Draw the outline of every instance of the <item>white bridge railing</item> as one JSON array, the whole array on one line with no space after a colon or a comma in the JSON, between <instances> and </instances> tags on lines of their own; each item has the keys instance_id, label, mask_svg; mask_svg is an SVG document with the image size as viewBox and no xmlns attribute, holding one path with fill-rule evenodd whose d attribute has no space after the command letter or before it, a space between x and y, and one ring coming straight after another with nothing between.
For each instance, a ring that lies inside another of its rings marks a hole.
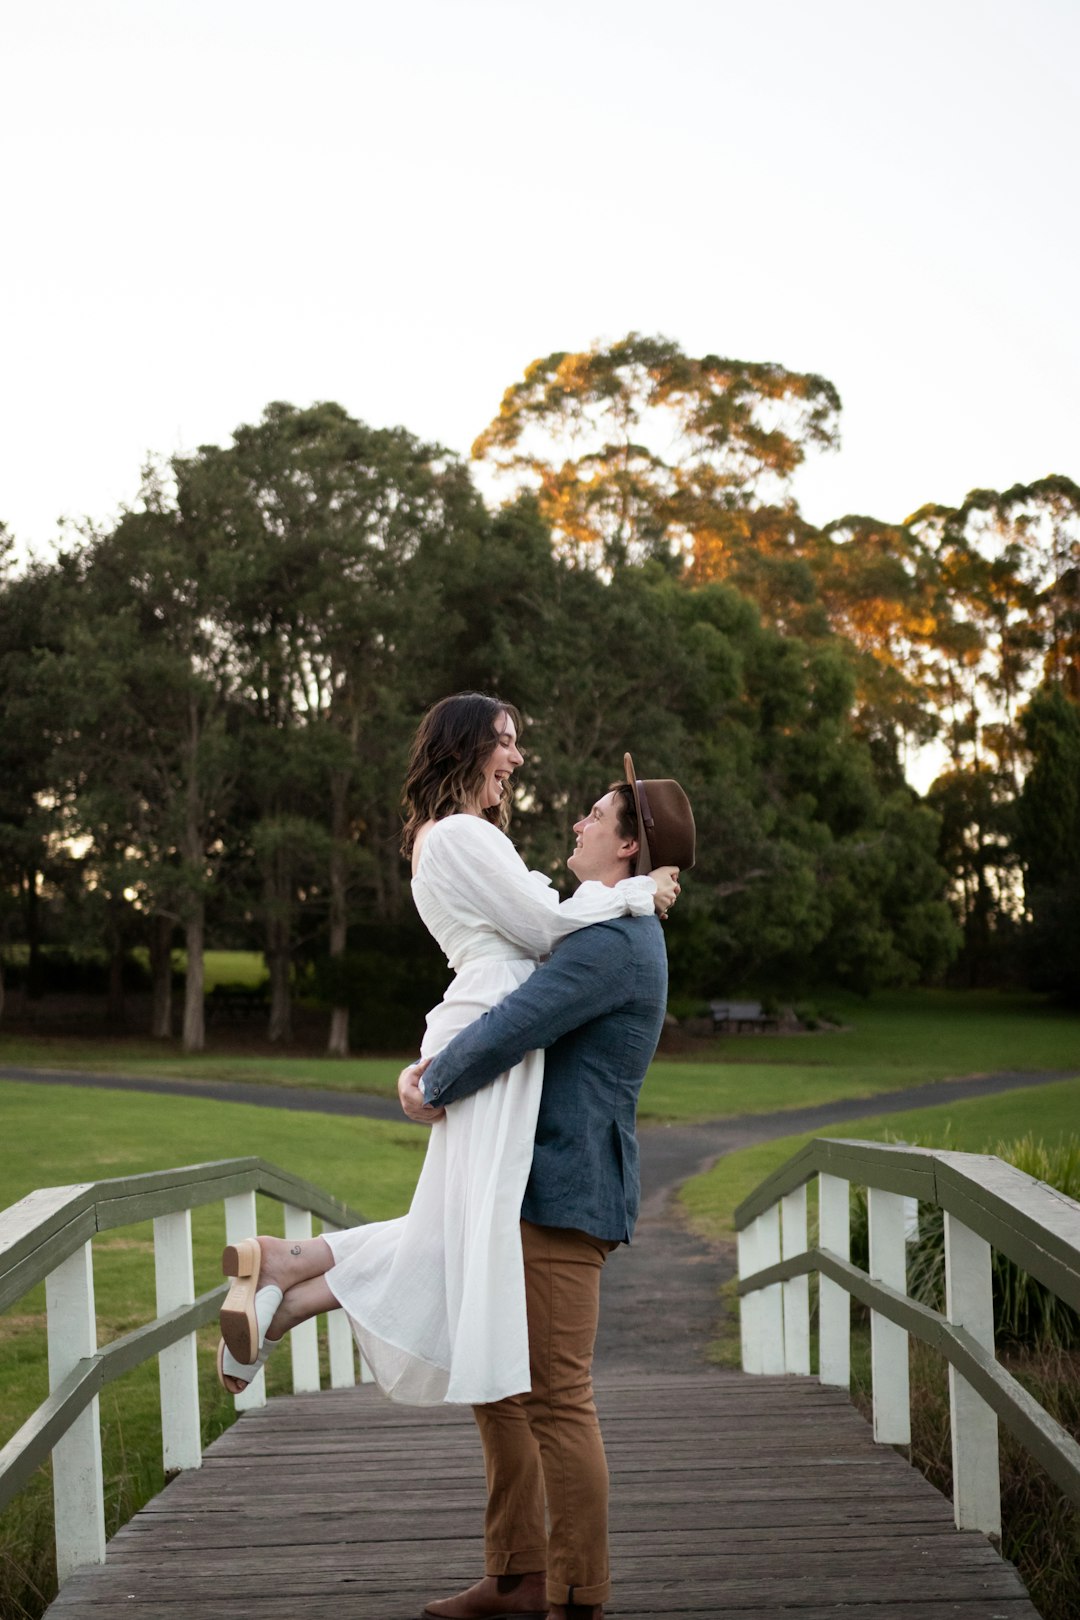
<instances>
[{"instance_id":1,"label":"white bridge railing","mask_svg":"<svg viewBox=\"0 0 1080 1620\"><path fill-rule=\"evenodd\" d=\"M293 1239L311 1237L315 1215L326 1232L360 1225L364 1218L311 1184L257 1158L242 1158L87 1184L39 1189L0 1214L0 1312L45 1280L50 1394L0 1451L0 1509L52 1453L57 1569L61 1584L79 1566L105 1562L105 1525L98 1395L103 1387L152 1357L158 1356L165 1473L202 1466L201 1434L195 1332L216 1318L227 1283L195 1298L190 1210L223 1200L225 1242L233 1242L256 1232L256 1193L264 1193L284 1205L284 1235ZM103 1347L98 1348L91 1241L97 1233L153 1219L157 1318ZM316 1391L321 1387L317 1322L311 1319L291 1332L293 1389L297 1392ZM344 1312L332 1312L327 1319L331 1387L348 1387L355 1382L353 1337ZM241 1410L266 1404L265 1378L263 1371L234 1403Z\"/></svg>"},{"instance_id":2,"label":"white bridge railing","mask_svg":"<svg viewBox=\"0 0 1080 1620\"><path fill-rule=\"evenodd\" d=\"M858 1141L816 1139L757 1188L737 1209L743 1368L752 1374L811 1374L809 1274L819 1274L819 1378L824 1385L850 1385L850 1298L870 1307L874 1437L880 1443L910 1444L908 1354L909 1334L939 1350L948 1361L955 1523L1001 1539L997 1421L1004 1423L1069 1497L1080 1503L1080 1446L996 1360L990 1249L1001 1252L1076 1310L1080 1310L1080 1204L995 1157ZM913 1199L944 1210L946 1309L942 1315L906 1294L906 1204ZM850 1184L866 1186L869 1218L869 1272L850 1264ZM819 1244L808 1244L807 1185L817 1176Z\"/></svg>"}]
</instances>

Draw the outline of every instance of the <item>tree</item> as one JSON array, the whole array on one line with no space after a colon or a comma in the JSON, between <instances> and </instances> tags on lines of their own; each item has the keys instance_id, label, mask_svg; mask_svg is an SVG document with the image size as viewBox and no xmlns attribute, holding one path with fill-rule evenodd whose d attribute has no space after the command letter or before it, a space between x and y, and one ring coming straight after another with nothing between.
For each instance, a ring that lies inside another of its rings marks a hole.
<instances>
[{"instance_id":1,"label":"tree","mask_svg":"<svg viewBox=\"0 0 1080 1620\"><path fill-rule=\"evenodd\" d=\"M1024 864L1025 893L1032 920L1030 963L1036 987L1051 990L1073 1004L1080 1001L1080 707L1067 696L1063 684L1048 684L1035 693L1022 718L1031 763L1017 806L1017 850Z\"/></svg>"},{"instance_id":2,"label":"tree","mask_svg":"<svg viewBox=\"0 0 1080 1620\"><path fill-rule=\"evenodd\" d=\"M221 852L221 836L237 773L233 657L221 627L231 579L213 537L172 500L161 469L146 470L138 502L110 533L93 537L82 560L83 586L78 613L69 617L50 676L68 723L55 761L79 829L91 839L97 870L119 919L126 892L149 923L155 992L155 1034L169 1034L171 942L177 924L183 929L187 958L183 1035L184 1050L199 1051L205 1043L204 974L206 899Z\"/></svg>"},{"instance_id":3,"label":"tree","mask_svg":"<svg viewBox=\"0 0 1080 1620\"><path fill-rule=\"evenodd\" d=\"M937 973L955 950L956 937L943 896L945 875L936 860L937 817L918 806L909 790L882 793L866 743L853 734L849 714L854 679L837 642L805 643L763 624L753 604L727 584L688 588L656 562L617 569L607 578L551 551L536 499L526 496L496 516L490 536L467 558L455 550L438 650L440 686L480 685L517 702L525 712L523 769L513 835L531 863L563 884L573 821L620 772L627 747L644 775L676 775L691 795L699 826L699 858L669 938L673 987L689 994L715 993L724 986L791 989L835 975L862 987Z\"/></svg>"},{"instance_id":4,"label":"tree","mask_svg":"<svg viewBox=\"0 0 1080 1620\"><path fill-rule=\"evenodd\" d=\"M950 875L949 895L954 915L964 935L960 967L969 986L998 982L1008 972L1009 958L1022 914L1019 864L1012 841L1015 789L1010 777L990 763L972 763L952 768L933 781L925 801L940 817L939 859Z\"/></svg>"},{"instance_id":5,"label":"tree","mask_svg":"<svg viewBox=\"0 0 1080 1620\"><path fill-rule=\"evenodd\" d=\"M652 556L664 559L715 552L727 527L724 514L754 507L783 492L809 448L834 446L840 401L832 384L820 376L794 372L775 364L686 355L669 339L631 334L617 342L576 353L556 352L529 365L522 380L506 390L498 415L474 443L473 456L492 460L522 488L532 489L560 550L594 566L611 566Z\"/></svg>"},{"instance_id":6,"label":"tree","mask_svg":"<svg viewBox=\"0 0 1080 1620\"><path fill-rule=\"evenodd\" d=\"M56 717L40 680L42 660L48 656L56 618L51 608L61 572L35 562L16 575L13 539L0 524L0 942L18 927L28 947L27 990L32 998L41 992L42 892L62 862L58 847L59 810L50 766ZM0 959L0 1014L3 1008L3 965Z\"/></svg>"},{"instance_id":7,"label":"tree","mask_svg":"<svg viewBox=\"0 0 1080 1620\"><path fill-rule=\"evenodd\" d=\"M440 612L422 563L459 530L482 522L482 509L466 472L451 456L400 429L372 430L332 403L301 410L280 403L269 406L258 424L239 426L227 448L209 446L174 462L178 506L222 556L230 584L221 614L246 712L246 796L253 816L250 843L260 870L265 949L271 976L270 1038L289 1039L291 969L305 911L309 930L327 930L331 959L345 954L351 894L360 878L385 901L386 864L397 865L396 850L387 847L385 813L374 813L370 761L389 728L399 731L392 753L400 768L389 804L397 800L406 743L401 714L412 657L425 657ZM331 1013L330 1050L341 1055L347 1050L347 1008L338 1004ZM384 772L377 783L384 802L387 785Z\"/></svg>"}]
</instances>

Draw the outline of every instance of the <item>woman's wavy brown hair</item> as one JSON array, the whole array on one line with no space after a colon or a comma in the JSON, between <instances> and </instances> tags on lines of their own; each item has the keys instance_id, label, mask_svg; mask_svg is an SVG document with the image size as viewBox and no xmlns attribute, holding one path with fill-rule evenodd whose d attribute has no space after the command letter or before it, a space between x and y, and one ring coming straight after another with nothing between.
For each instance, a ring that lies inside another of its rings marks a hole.
<instances>
[{"instance_id":1,"label":"woman's wavy brown hair","mask_svg":"<svg viewBox=\"0 0 1080 1620\"><path fill-rule=\"evenodd\" d=\"M428 821L464 811L475 802L483 782L483 769L496 743L495 722L506 714L520 734L521 722L517 708L497 697L466 691L445 698L428 710L419 724L412 746L402 796L405 818L401 847L403 855L410 856L418 829ZM484 817L504 830L509 825L511 806L509 795L504 795L499 805L484 811Z\"/></svg>"}]
</instances>

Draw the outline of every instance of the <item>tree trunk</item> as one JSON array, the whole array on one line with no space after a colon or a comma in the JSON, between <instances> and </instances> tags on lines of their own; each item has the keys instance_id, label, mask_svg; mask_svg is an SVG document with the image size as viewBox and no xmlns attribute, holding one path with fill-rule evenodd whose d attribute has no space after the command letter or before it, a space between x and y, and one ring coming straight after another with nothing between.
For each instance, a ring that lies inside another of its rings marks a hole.
<instances>
[{"instance_id":1,"label":"tree trunk","mask_svg":"<svg viewBox=\"0 0 1080 1620\"><path fill-rule=\"evenodd\" d=\"M265 954L270 977L271 1000L267 1038L273 1042L288 1043L292 1039L290 971L291 967L292 863L288 853L279 848L269 856L264 882L267 944Z\"/></svg>"},{"instance_id":2,"label":"tree trunk","mask_svg":"<svg viewBox=\"0 0 1080 1620\"><path fill-rule=\"evenodd\" d=\"M349 774L344 771L334 771L331 781L332 841L329 866L330 893L329 898L329 954L332 961L339 961L344 957L347 939L347 877L345 843L347 832L347 809ZM344 1058L348 1056L349 1017L347 1006L336 1004L331 1011L328 1045L328 1055Z\"/></svg>"},{"instance_id":3,"label":"tree trunk","mask_svg":"<svg viewBox=\"0 0 1080 1620\"><path fill-rule=\"evenodd\" d=\"M349 1054L349 1012L347 1007L333 1007L331 1014L327 1051L330 1056L346 1058Z\"/></svg>"},{"instance_id":4,"label":"tree trunk","mask_svg":"<svg viewBox=\"0 0 1080 1620\"><path fill-rule=\"evenodd\" d=\"M26 983L26 1000L40 1000L44 992L40 931L40 912L36 870L32 869L25 873L24 895L25 901L24 911L28 956Z\"/></svg>"},{"instance_id":5,"label":"tree trunk","mask_svg":"<svg viewBox=\"0 0 1080 1620\"><path fill-rule=\"evenodd\" d=\"M5 989L2 957L0 957L0 1022L2 1022L5 1002Z\"/></svg>"},{"instance_id":6,"label":"tree trunk","mask_svg":"<svg viewBox=\"0 0 1080 1620\"><path fill-rule=\"evenodd\" d=\"M171 955L174 926L173 917L157 912L152 919L150 951L152 982L152 1037L158 1039L170 1038L172 1030L172 966Z\"/></svg>"},{"instance_id":7,"label":"tree trunk","mask_svg":"<svg viewBox=\"0 0 1080 1620\"><path fill-rule=\"evenodd\" d=\"M286 925L274 918L268 926L268 948L266 954L270 977L271 1000L268 1030L268 1039L274 1042L288 1043L292 1040L290 978L291 956Z\"/></svg>"},{"instance_id":8,"label":"tree trunk","mask_svg":"<svg viewBox=\"0 0 1080 1620\"><path fill-rule=\"evenodd\" d=\"M197 770L200 727L197 705L193 696L189 710L189 739L186 789L186 814L182 849L190 887L186 900L185 939L187 958L182 1043L184 1052L201 1052L205 1046L205 963L205 902L202 880L205 851Z\"/></svg>"},{"instance_id":9,"label":"tree trunk","mask_svg":"<svg viewBox=\"0 0 1080 1620\"><path fill-rule=\"evenodd\" d=\"M110 1026L119 1027L126 1023L126 1011L123 978L124 956L124 933L122 915L123 899L113 896L108 901L109 919L109 955L106 1016Z\"/></svg>"},{"instance_id":10,"label":"tree trunk","mask_svg":"<svg viewBox=\"0 0 1080 1620\"><path fill-rule=\"evenodd\" d=\"M205 923L204 906L200 898L186 925L185 940L187 955L187 967L183 1027L183 1051L196 1052L205 1049L204 972L204 945Z\"/></svg>"}]
</instances>

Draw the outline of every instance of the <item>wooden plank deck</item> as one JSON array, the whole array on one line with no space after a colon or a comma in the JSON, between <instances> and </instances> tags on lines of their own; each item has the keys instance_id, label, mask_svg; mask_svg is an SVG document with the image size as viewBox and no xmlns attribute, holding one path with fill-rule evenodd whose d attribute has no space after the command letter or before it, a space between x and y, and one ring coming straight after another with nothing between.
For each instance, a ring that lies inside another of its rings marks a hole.
<instances>
[{"instance_id":1,"label":"wooden plank deck","mask_svg":"<svg viewBox=\"0 0 1080 1620\"><path fill-rule=\"evenodd\" d=\"M598 1381L598 1397L612 1474L612 1536L615 1588L608 1614L621 1620L763 1620L792 1614L799 1620L1039 1620L1017 1576L980 1535L953 1530L950 1505L893 1450L874 1445L869 1428L843 1395L808 1380L756 1378L717 1371L671 1376L623 1376ZM413 1620L428 1599L458 1591L482 1572L483 1475L478 1437L467 1410L395 1407L369 1388L273 1400L265 1409L247 1414L207 1451L203 1470L179 1476L110 1542L107 1565L72 1577L48 1612L59 1620Z\"/></svg>"}]
</instances>

